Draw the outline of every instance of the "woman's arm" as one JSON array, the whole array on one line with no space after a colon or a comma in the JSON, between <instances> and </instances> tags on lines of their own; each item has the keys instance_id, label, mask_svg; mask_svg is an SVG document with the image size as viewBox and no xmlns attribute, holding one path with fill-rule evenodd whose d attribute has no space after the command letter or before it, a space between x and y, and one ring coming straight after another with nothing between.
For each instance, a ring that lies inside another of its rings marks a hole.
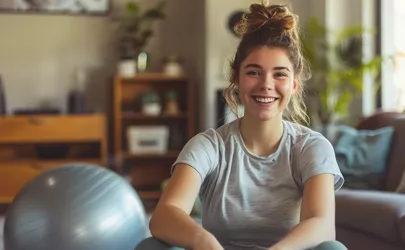
<instances>
[{"instance_id":1,"label":"woman's arm","mask_svg":"<svg viewBox=\"0 0 405 250\"><path fill-rule=\"evenodd\" d=\"M221 249L213 236L204 229L189 216L198 194L201 184L201 179L197 171L185 164L177 164L170 180L165 188L151 219L150 224L150 228L152 236L168 244L188 249L197 249L197 246L202 246L207 243L213 245L217 244L217 248L210 249Z\"/></svg>"},{"instance_id":2,"label":"woman's arm","mask_svg":"<svg viewBox=\"0 0 405 250\"><path fill-rule=\"evenodd\" d=\"M311 178L305 183L301 209L301 216L300 223L295 227L280 241L277 244L270 248L270 250L281 250L304 249L311 248L325 241L335 240L335 203L334 176L331 174L321 174Z\"/></svg>"}]
</instances>

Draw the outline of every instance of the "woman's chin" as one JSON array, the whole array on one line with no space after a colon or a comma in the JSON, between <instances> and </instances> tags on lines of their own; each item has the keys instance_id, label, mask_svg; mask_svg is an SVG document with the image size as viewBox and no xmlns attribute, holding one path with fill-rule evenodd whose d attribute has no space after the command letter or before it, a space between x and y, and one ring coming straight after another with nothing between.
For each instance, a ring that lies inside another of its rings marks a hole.
<instances>
[{"instance_id":1,"label":"woman's chin","mask_svg":"<svg viewBox=\"0 0 405 250\"><path fill-rule=\"evenodd\" d=\"M268 121L279 118L281 116L278 113L274 112L259 112L253 115L249 115L251 116L249 117L259 121Z\"/></svg>"}]
</instances>

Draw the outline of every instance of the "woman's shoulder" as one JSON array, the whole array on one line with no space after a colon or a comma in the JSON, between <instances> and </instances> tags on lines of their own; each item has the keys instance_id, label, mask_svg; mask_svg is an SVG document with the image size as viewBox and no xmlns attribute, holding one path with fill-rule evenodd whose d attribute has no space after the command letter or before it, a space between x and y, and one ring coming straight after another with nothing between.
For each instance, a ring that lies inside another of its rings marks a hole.
<instances>
[{"instance_id":1,"label":"woman's shoulder","mask_svg":"<svg viewBox=\"0 0 405 250\"><path fill-rule=\"evenodd\" d=\"M290 144L294 147L297 147L302 149L314 146L324 146L328 147L332 145L331 144L327 138L319 132L312 129L306 126L296 123L288 121L284 121L285 127L292 143Z\"/></svg>"},{"instance_id":2,"label":"woman's shoulder","mask_svg":"<svg viewBox=\"0 0 405 250\"><path fill-rule=\"evenodd\" d=\"M197 133L194 137L194 139L201 140L201 139L205 140L209 140L213 142L220 143L226 143L229 139L231 137L235 134L237 133L237 125L236 120L231 122L230 122L221 126L217 128L209 128L201 132Z\"/></svg>"}]
</instances>

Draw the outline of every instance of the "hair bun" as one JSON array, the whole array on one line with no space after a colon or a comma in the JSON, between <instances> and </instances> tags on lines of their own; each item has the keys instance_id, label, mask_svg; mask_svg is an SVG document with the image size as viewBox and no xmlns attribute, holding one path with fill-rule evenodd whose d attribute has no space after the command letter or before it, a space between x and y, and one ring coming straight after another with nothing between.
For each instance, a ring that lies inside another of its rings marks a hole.
<instances>
[{"instance_id":1,"label":"hair bun","mask_svg":"<svg viewBox=\"0 0 405 250\"><path fill-rule=\"evenodd\" d=\"M293 29L295 25L295 19L293 15L286 6L280 5L274 5L266 6L262 3L263 4L252 4L250 7L248 12L244 14L241 21L235 26L235 33L241 36L250 33L255 32L263 28L268 29L277 30L281 32Z\"/></svg>"}]
</instances>

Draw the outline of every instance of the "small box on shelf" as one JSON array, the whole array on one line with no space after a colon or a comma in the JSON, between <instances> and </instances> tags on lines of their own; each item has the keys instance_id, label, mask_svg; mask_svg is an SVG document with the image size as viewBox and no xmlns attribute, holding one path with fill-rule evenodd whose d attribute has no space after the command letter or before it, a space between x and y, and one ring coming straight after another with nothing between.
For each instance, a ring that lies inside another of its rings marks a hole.
<instances>
[{"instance_id":1,"label":"small box on shelf","mask_svg":"<svg viewBox=\"0 0 405 250\"><path fill-rule=\"evenodd\" d=\"M161 126L152 125L148 126L132 126L128 127L127 131L128 141L128 145L129 153L134 154L165 154L168 149L168 144L169 128L166 126Z\"/></svg>"}]
</instances>

